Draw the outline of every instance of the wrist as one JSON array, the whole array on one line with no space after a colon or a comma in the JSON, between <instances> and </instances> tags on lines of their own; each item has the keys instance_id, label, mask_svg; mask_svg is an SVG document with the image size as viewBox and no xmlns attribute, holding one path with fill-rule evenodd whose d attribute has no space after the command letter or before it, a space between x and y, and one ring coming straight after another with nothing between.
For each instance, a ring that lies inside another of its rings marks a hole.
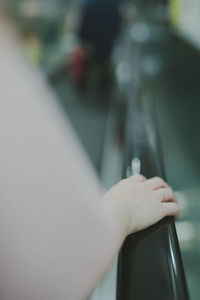
<instances>
[{"instance_id":1,"label":"wrist","mask_svg":"<svg viewBox=\"0 0 200 300\"><path fill-rule=\"evenodd\" d=\"M109 191L104 195L103 200L108 211L110 218L112 218L113 219L114 227L118 236L119 236L122 241L123 242L126 237L126 236L130 234L130 210L127 209L126 205L116 197L115 197L110 194L111 192Z\"/></svg>"}]
</instances>

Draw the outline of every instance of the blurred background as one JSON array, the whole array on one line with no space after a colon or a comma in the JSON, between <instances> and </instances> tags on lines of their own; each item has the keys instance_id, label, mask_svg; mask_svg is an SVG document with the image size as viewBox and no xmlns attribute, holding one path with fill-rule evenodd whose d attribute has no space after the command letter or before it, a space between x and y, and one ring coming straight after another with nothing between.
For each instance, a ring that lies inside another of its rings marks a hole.
<instances>
[{"instance_id":1,"label":"blurred background","mask_svg":"<svg viewBox=\"0 0 200 300\"><path fill-rule=\"evenodd\" d=\"M92 0L4 0L1 5L17 26L23 39L24 52L33 66L40 69L54 91L63 110L70 119L104 186L108 188L121 178L125 145L126 103L136 96L134 91L138 89L146 111L155 119L160 138L167 180L175 190L181 207L181 218L176 224L190 297L194 300L198 300L200 296L200 287L199 283L200 269L200 147L199 131L200 127L200 2L196 0ZM115 299L115 284L116 268L114 268L104 283L93 295L93 299Z\"/></svg>"}]
</instances>

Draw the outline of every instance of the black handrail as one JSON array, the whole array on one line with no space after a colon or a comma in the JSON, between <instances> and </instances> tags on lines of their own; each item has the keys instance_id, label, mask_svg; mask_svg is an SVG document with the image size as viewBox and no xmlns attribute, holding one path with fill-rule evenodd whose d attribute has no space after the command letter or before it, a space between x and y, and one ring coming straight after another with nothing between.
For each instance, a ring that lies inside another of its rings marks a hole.
<instances>
[{"instance_id":1,"label":"black handrail","mask_svg":"<svg viewBox=\"0 0 200 300\"><path fill-rule=\"evenodd\" d=\"M165 218L164 220L144 231L128 236L119 254L118 267L117 300L189 300L180 250L173 218ZM140 172L147 177L158 176L165 177L157 134L153 120L149 121L149 117L145 115L139 93L133 99L128 100L126 149L125 170L130 176L131 171L136 172L138 167Z\"/></svg>"}]
</instances>

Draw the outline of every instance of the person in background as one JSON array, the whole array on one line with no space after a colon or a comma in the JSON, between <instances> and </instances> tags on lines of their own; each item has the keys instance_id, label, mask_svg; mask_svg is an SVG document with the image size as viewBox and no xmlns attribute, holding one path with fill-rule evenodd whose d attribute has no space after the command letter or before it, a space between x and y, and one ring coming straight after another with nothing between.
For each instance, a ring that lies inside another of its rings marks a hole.
<instances>
[{"instance_id":1,"label":"person in background","mask_svg":"<svg viewBox=\"0 0 200 300\"><path fill-rule=\"evenodd\" d=\"M107 80L109 80L109 69L110 57L113 49L114 43L120 28L119 0L83 0L78 35L81 44L73 51L70 60L70 73L74 82L81 84L86 84L88 77L88 73L91 65L95 65L100 74L99 79L102 84Z\"/></svg>"},{"instance_id":2,"label":"person in background","mask_svg":"<svg viewBox=\"0 0 200 300\"><path fill-rule=\"evenodd\" d=\"M79 32L80 39L85 46L91 49L96 55L102 58L108 59L112 51L114 42L117 35L119 31L120 26L119 1L120 0L86 0L83 2L82 15Z\"/></svg>"},{"instance_id":3,"label":"person in background","mask_svg":"<svg viewBox=\"0 0 200 300\"><path fill-rule=\"evenodd\" d=\"M141 175L133 176L120 182L104 195L97 177L91 165L74 134L70 124L60 109L53 94L39 71L30 66L23 54L19 39L13 28L6 18L0 15L0 145L0 238L1 242L0 253L0 288L1 300L87 300L108 269L127 235L146 228L167 216L177 216L179 209L173 192L169 186L160 178L147 179Z\"/></svg>"}]
</instances>

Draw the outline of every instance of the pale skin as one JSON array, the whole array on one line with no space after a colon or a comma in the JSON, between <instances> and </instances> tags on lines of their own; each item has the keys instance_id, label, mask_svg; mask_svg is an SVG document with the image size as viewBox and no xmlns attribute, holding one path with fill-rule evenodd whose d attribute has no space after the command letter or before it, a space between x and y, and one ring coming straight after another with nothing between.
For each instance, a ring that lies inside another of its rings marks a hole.
<instances>
[{"instance_id":1,"label":"pale skin","mask_svg":"<svg viewBox=\"0 0 200 300\"><path fill-rule=\"evenodd\" d=\"M115 234L118 241L117 251L119 250L125 239L129 235L145 229L158 222L165 217L172 216L177 219L179 216L179 205L172 189L162 178L156 177L147 180L143 175L135 175L125 179L124 179L110 189L103 197L103 202L108 211L110 216L114 221L115 226L114 227ZM108 269L109 265L108 263L106 270Z\"/></svg>"},{"instance_id":2,"label":"pale skin","mask_svg":"<svg viewBox=\"0 0 200 300\"><path fill-rule=\"evenodd\" d=\"M172 190L169 186L163 179L156 177L147 180L143 175L135 175L123 180L112 188L104 195L103 199L106 203L114 215L116 222L123 239L128 235L144 229L156 223L167 216L173 216L177 218L179 214L179 207L175 196Z\"/></svg>"}]
</instances>

